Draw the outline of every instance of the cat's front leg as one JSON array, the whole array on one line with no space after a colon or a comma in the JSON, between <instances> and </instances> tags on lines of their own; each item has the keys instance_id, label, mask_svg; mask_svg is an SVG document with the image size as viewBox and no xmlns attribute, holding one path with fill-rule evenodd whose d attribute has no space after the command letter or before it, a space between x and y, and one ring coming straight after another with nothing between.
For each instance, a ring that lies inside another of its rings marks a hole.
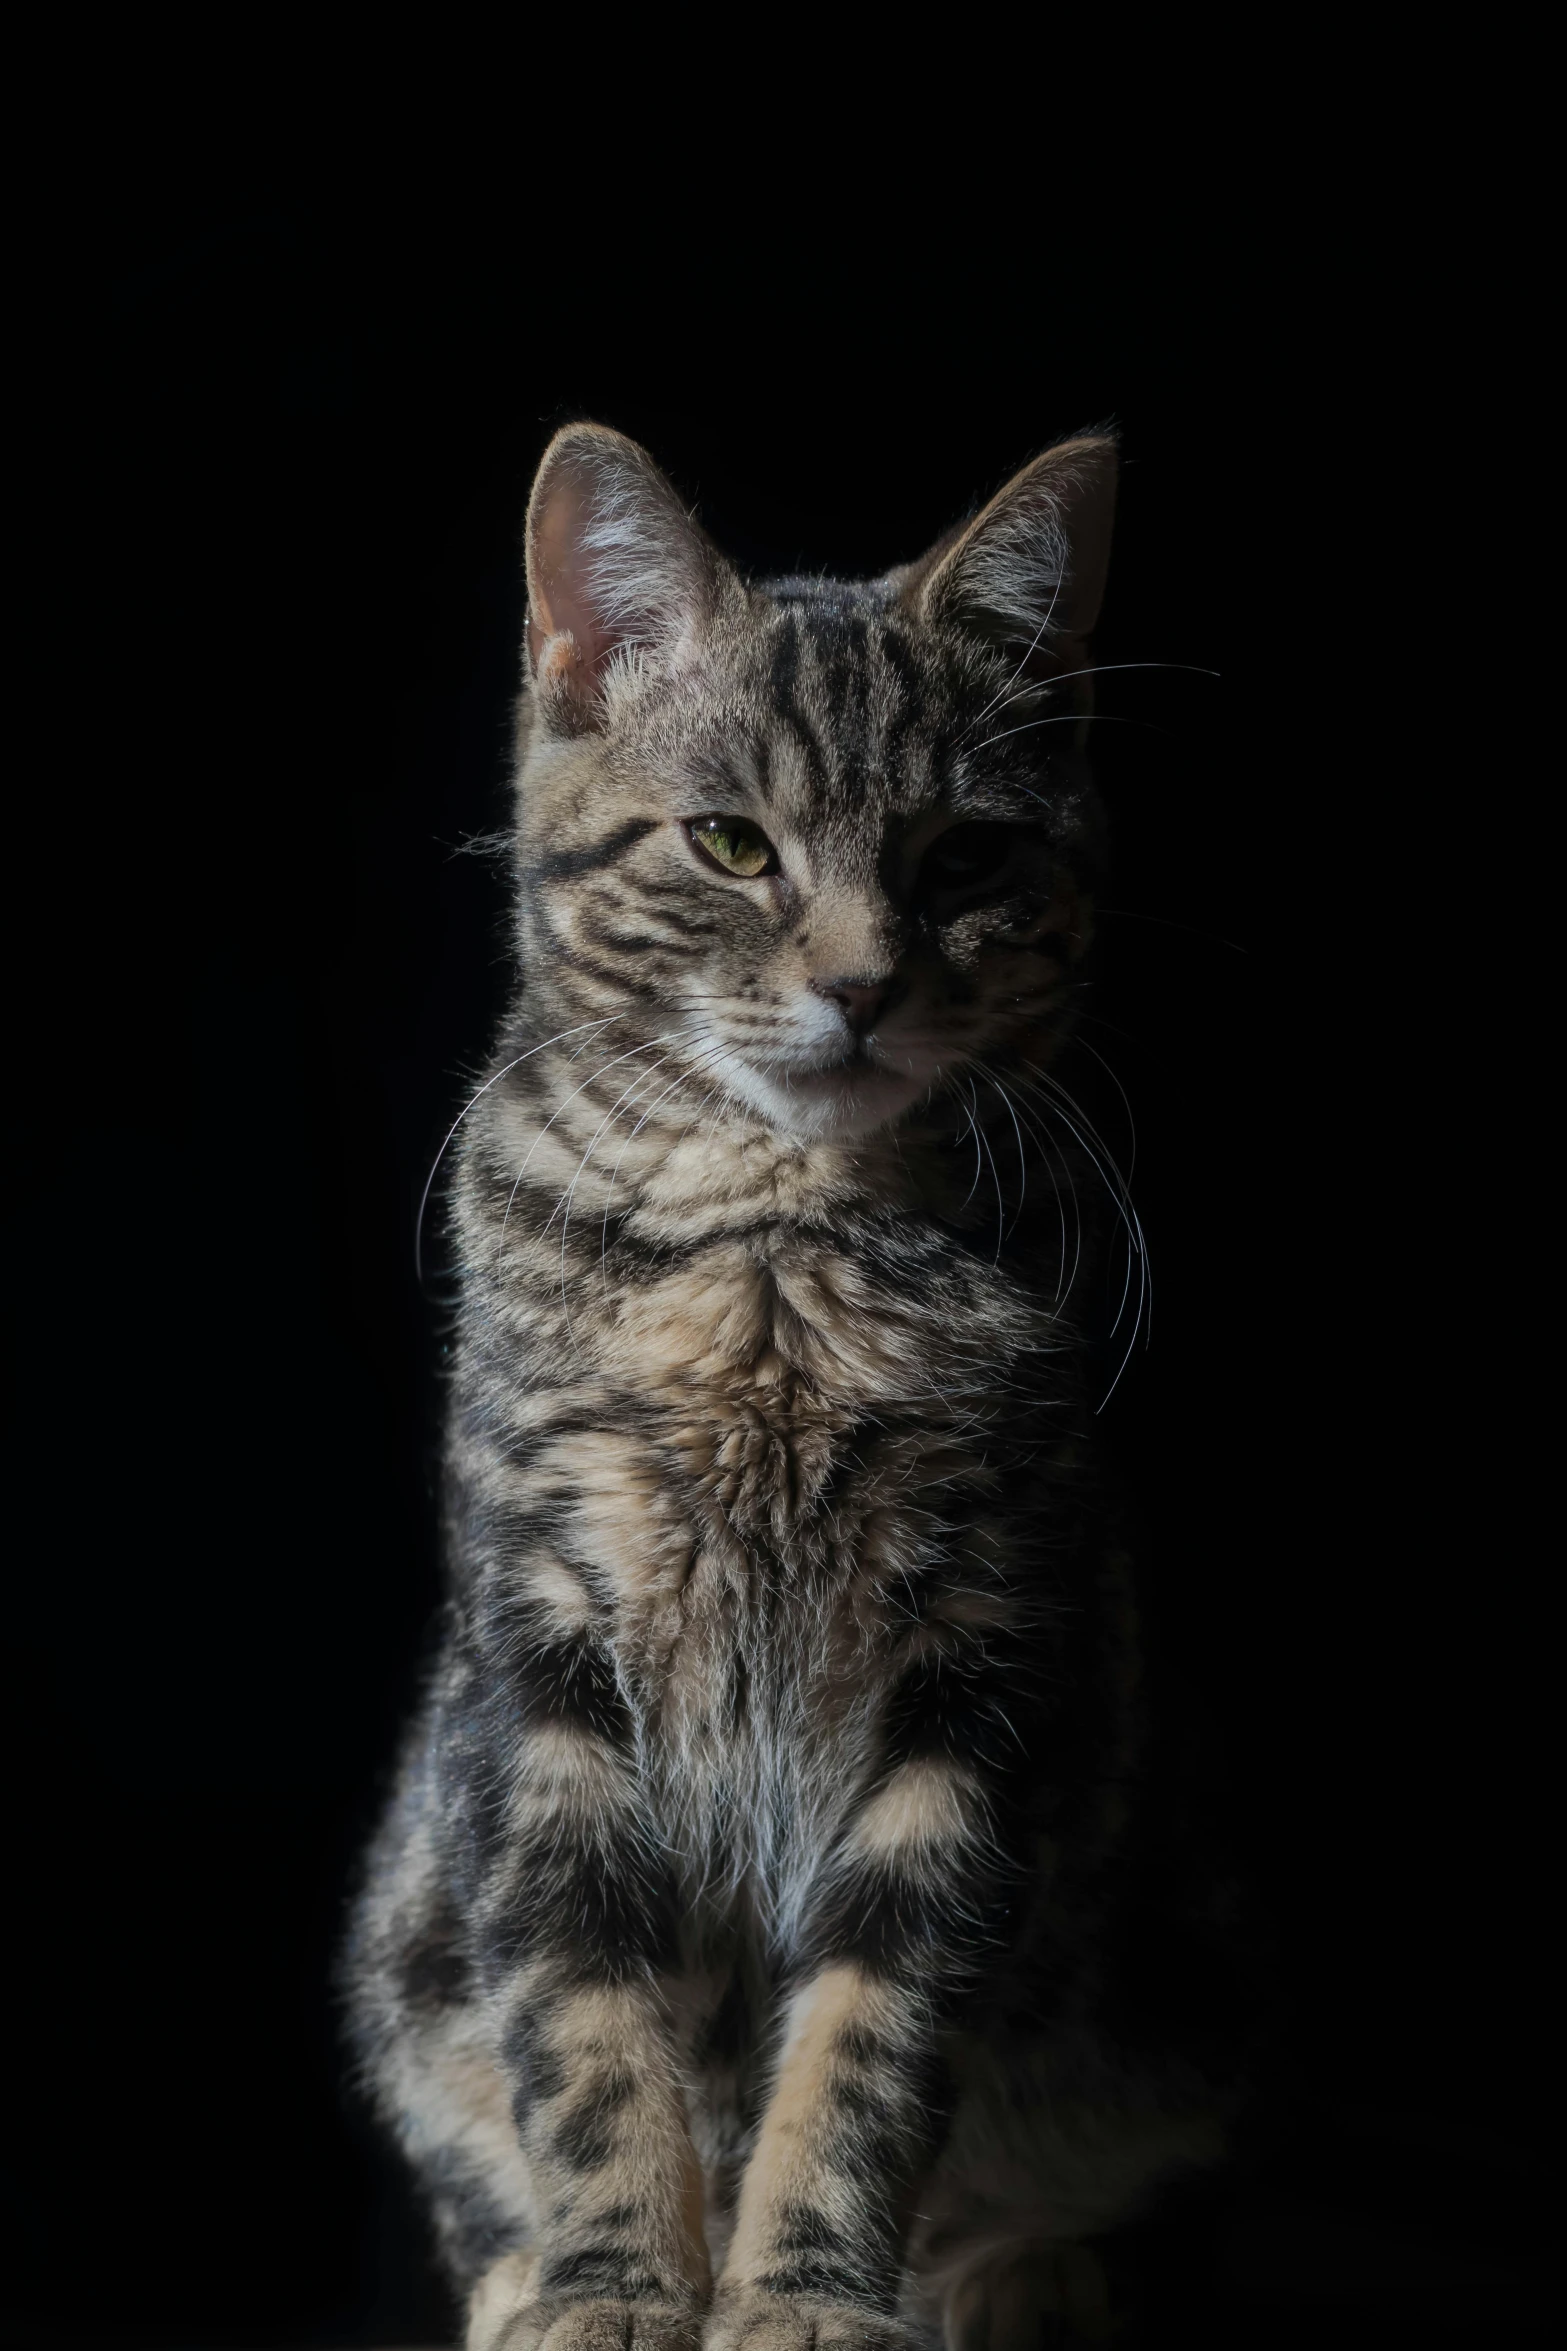
<instances>
[{"instance_id":1,"label":"cat's front leg","mask_svg":"<svg viewBox=\"0 0 1567 2351\"><path fill-rule=\"evenodd\" d=\"M516 2081L514 2110L537 2196L541 2226L538 2250L507 2257L481 2280L470 2305L466 2351L695 2351L709 2282L702 2218L702 2187L661 2002L647 1982L573 1981L541 1966L519 1971L514 1987L514 2022L506 2037L506 2068Z\"/></svg>"},{"instance_id":2,"label":"cat's front leg","mask_svg":"<svg viewBox=\"0 0 1567 2351\"><path fill-rule=\"evenodd\" d=\"M930 2028L914 2001L875 1973L852 1963L824 1968L796 1993L790 2007L777 2081L742 2185L736 2227L706 2333L707 2351L894 2351L903 2335L893 2316L901 2267L901 2192L928 2147Z\"/></svg>"},{"instance_id":3,"label":"cat's front leg","mask_svg":"<svg viewBox=\"0 0 1567 2351\"><path fill-rule=\"evenodd\" d=\"M970 1965L977 1902L994 1859L993 1810L980 1773L950 1754L916 1747L884 1777L825 1874L787 2018L774 2086L742 2184L736 2226L706 2335L707 2351L871 2351L903 2339L896 2318L910 2192L943 2126L936 2039L943 2005Z\"/></svg>"},{"instance_id":4,"label":"cat's front leg","mask_svg":"<svg viewBox=\"0 0 1567 2351\"><path fill-rule=\"evenodd\" d=\"M492 1856L475 1900L496 2048L533 2186L539 2236L525 2254L510 2254L481 2279L470 2303L467 2351L694 2351L709 2287L700 2172L689 2129L664 1984L674 1960L673 1901L647 1816L630 1733L608 1663L585 1638L536 1651L528 1661L527 1731L507 1741L472 1726L456 1743L471 1768L468 1817L481 1824Z\"/></svg>"}]
</instances>

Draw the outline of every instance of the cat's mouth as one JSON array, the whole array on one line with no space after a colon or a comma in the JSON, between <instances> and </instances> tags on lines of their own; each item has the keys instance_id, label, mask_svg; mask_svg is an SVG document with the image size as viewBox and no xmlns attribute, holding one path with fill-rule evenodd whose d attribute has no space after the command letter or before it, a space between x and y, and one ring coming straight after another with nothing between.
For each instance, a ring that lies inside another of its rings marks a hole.
<instances>
[{"instance_id":1,"label":"cat's mouth","mask_svg":"<svg viewBox=\"0 0 1567 2351\"><path fill-rule=\"evenodd\" d=\"M830 1062L801 1063L781 1061L762 1068L747 1064L734 1089L781 1131L805 1138L862 1134L888 1124L919 1098L929 1085L929 1073L916 1068L910 1060L893 1061L870 1039L857 1039Z\"/></svg>"},{"instance_id":2,"label":"cat's mouth","mask_svg":"<svg viewBox=\"0 0 1567 2351\"><path fill-rule=\"evenodd\" d=\"M812 1074L827 1078L843 1077L870 1070L884 1071L890 1066L883 1058L873 1037L852 1038L846 1049L831 1061L819 1064Z\"/></svg>"}]
</instances>

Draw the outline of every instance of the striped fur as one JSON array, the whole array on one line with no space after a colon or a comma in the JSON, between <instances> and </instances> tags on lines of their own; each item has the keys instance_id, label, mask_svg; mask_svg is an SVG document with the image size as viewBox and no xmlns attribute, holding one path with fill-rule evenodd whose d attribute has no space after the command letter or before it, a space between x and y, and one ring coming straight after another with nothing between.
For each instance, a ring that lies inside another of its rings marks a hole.
<instances>
[{"instance_id":1,"label":"striped fur","mask_svg":"<svg viewBox=\"0 0 1567 2351\"><path fill-rule=\"evenodd\" d=\"M452 1228L462 1287L447 1450L446 1638L367 1877L351 1949L356 2025L374 2095L426 2186L475 2351L890 2344L945 2322L953 2344L1000 2351L1089 2289L1063 2252L1217 2149L1215 2114L1176 2067L1134 2060L1106 2023L1101 1951L1137 1747L1134 1615L1095 1493L1074 1305L1088 1257L1078 1210L1091 1147L1053 1076L1088 939L1101 825L1080 741L1114 481L1114 446L1091 436L1048 453L923 563L870 583L744 583L704 540L640 450L587 426L551 445L529 509L529 651L517 757L518 989L488 1076L458 1128ZM716 868L687 827L717 815L756 827L775 862L754 879Z\"/></svg>"}]
</instances>

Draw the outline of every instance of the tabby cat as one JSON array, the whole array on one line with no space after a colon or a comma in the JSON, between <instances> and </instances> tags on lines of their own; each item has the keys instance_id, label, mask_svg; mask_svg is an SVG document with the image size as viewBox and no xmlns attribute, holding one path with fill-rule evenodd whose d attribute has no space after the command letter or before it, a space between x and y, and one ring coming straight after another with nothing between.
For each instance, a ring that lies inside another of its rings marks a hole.
<instances>
[{"instance_id":1,"label":"tabby cat","mask_svg":"<svg viewBox=\"0 0 1567 2351\"><path fill-rule=\"evenodd\" d=\"M1093 2332L1103 2293L1088 2241L1220 2151L1219 2108L1180 2061L1139 2051L1114 2013L1106 1962L1140 1722L1133 1606L1091 1462L1084 1191L1116 1179L1053 1067L1074 1022L1103 828L1083 749L1118 470L1113 437L1087 433L1048 450L922 560L869 582L747 581L714 549L643 451L607 429L562 430L544 455L526 519L527 637L515 786L518 985L489 1074L454 1130L453 1241L460 1281L444 1476L449 1589L442 1645L357 1908L350 1964L357 2038L377 2103L423 2184L475 2351L851 2351L945 2338L955 2351L1032 2351L1050 2324Z\"/></svg>"}]
</instances>

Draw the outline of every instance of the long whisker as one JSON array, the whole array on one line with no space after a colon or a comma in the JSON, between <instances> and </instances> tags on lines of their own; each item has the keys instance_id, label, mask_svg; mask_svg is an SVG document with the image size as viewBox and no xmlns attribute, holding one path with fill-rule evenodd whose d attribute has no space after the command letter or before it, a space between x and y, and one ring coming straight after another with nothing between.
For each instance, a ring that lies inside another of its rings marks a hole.
<instances>
[{"instance_id":1,"label":"long whisker","mask_svg":"<svg viewBox=\"0 0 1567 2351\"><path fill-rule=\"evenodd\" d=\"M998 1203L998 1234L994 1262L999 1264L1006 1220L1006 1206L998 1169L978 1112L978 1097L971 1080L970 1087L976 1136L983 1144L985 1156L989 1163Z\"/></svg>"},{"instance_id":2,"label":"long whisker","mask_svg":"<svg viewBox=\"0 0 1567 2351\"><path fill-rule=\"evenodd\" d=\"M1048 726L1065 725L1071 726L1117 724L1169 736L1170 731L1150 721L1103 713L1064 713L1032 720L988 737L973 747L978 752L1020 733Z\"/></svg>"},{"instance_id":3,"label":"long whisker","mask_svg":"<svg viewBox=\"0 0 1567 2351\"><path fill-rule=\"evenodd\" d=\"M1113 663L1093 664L1052 676L1047 682L1051 687L1077 679L1127 671L1172 671L1200 675L1219 681L1223 674L1205 666L1179 662L1139 660Z\"/></svg>"},{"instance_id":4,"label":"long whisker","mask_svg":"<svg viewBox=\"0 0 1567 2351\"><path fill-rule=\"evenodd\" d=\"M975 1063L994 1091L998 1093L1011 1118L1017 1142L1019 1157L1020 1189L1019 1199L1009 1228L1004 1225L1003 1240L1008 1231L1015 1231L1022 1218L1027 1189L1026 1153L1022 1131L1016 1112L1004 1085L983 1064Z\"/></svg>"},{"instance_id":5,"label":"long whisker","mask_svg":"<svg viewBox=\"0 0 1567 2351\"><path fill-rule=\"evenodd\" d=\"M983 1171L978 1132L973 1116L956 1091L956 1079L948 1081L948 1087L964 1112L966 1123L965 1131L973 1136L975 1145L975 1173L968 1192L960 1206L959 1214L966 1209L978 1185Z\"/></svg>"},{"instance_id":6,"label":"long whisker","mask_svg":"<svg viewBox=\"0 0 1567 2351\"><path fill-rule=\"evenodd\" d=\"M657 1104L676 1092L693 1078L722 1057L725 1047L716 1043L700 1052L694 1063L682 1072L669 1086L662 1090L655 1103L649 1107L649 1116ZM604 1222L601 1228L601 1279L607 1297L607 1225L614 1184L626 1146L623 1145L612 1175L610 1190L606 1197ZM720 1088L711 1087L684 1123L664 1153L665 1163ZM565 1227L563 1223L562 1244L562 1292L568 1330L575 1339L571 1324L565 1289ZM638 1131L645 1121L639 1121L634 1133Z\"/></svg>"},{"instance_id":7,"label":"long whisker","mask_svg":"<svg viewBox=\"0 0 1567 2351\"><path fill-rule=\"evenodd\" d=\"M1125 1181L1128 1191L1135 1173L1138 1146L1135 1121L1129 1098L1117 1074L1106 1059L1086 1038L1078 1037L1077 1043L1093 1057L1105 1071L1116 1089L1126 1114L1129 1137L1129 1152Z\"/></svg>"},{"instance_id":8,"label":"long whisker","mask_svg":"<svg viewBox=\"0 0 1567 2351\"><path fill-rule=\"evenodd\" d=\"M1027 1105L1016 1105L985 1063L974 1063L1000 1091L1016 1123L1020 1116L1038 1143L1057 1204L1061 1249L1056 1296L1057 1307L1063 1307L1070 1299L1082 1253L1082 1219L1075 1184L1063 1158L1062 1167L1072 1197L1075 1234L1073 1268L1069 1279L1066 1269L1066 1231L1065 1210L1055 1170L1056 1147L1048 1136L1042 1136ZM1041 1104L1042 1111L1048 1116L1048 1105Z\"/></svg>"},{"instance_id":9,"label":"long whisker","mask_svg":"<svg viewBox=\"0 0 1567 2351\"><path fill-rule=\"evenodd\" d=\"M1020 1077L1017 1082L1037 1098L1037 1107L1042 1115L1061 1119L1103 1184L1125 1233L1130 1253L1141 1258L1146 1250L1145 1237L1113 1154L1073 1097L1049 1073L1035 1070L1039 1085Z\"/></svg>"},{"instance_id":10,"label":"long whisker","mask_svg":"<svg viewBox=\"0 0 1567 2351\"><path fill-rule=\"evenodd\" d=\"M541 1230L546 1233L555 1216L565 1205L566 1215L563 1224L563 1250L564 1246L565 1225L569 1220L571 1196L600 1138L617 1118L623 1105L635 1096L638 1088L672 1057L665 1053L647 1070L636 1073L594 1132L580 1160L568 1191L558 1200Z\"/></svg>"},{"instance_id":11,"label":"long whisker","mask_svg":"<svg viewBox=\"0 0 1567 2351\"><path fill-rule=\"evenodd\" d=\"M1146 1238L1115 1160L1082 1108L1059 1081L1030 1062L1026 1066L1058 1102L1058 1114L1075 1135L1110 1192L1121 1219L1129 1247L1138 1260L1138 1288L1137 1307L1127 1345L1115 1375L1095 1411L1102 1413L1124 1372L1141 1329L1146 1345L1151 1338L1151 1289ZM1111 1334L1122 1319L1119 1310ZM1079 1128L1069 1110L1081 1124Z\"/></svg>"},{"instance_id":12,"label":"long whisker","mask_svg":"<svg viewBox=\"0 0 1567 2351\"><path fill-rule=\"evenodd\" d=\"M477 1089L451 1126L438 1151L425 1182L416 1219L415 1246L416 1277L422 1289L422 1227L431 1189L444 1156L462 1122L486 1092L520 1064L582 1028L601 1029L619 1021L624 1015L614 1015L592 1022L578 1024L528 1049L498 1070Z\"/></svg>"},{"instance_id":13,"label":"long whisker","mask_svg":"<svg viewBox=\"0 0 1567 2351\"><path fill-rule=\"evenodd\" d=\"M1120 1327L1129 1295L1133 1254L1129 1249L1124 1259L1122 1292L1107 1336L1107 1340L1113 1340ZM1138 1327L1141 1317L1141 1284L1140 1280L1138 1318L1134 1322L1128 1346L1135 1343Z\"/></svg>"},{"instance_id":14,"label":"long whisker","mask_svg":"<svg viewBox=\"0 0 1567 2351\"><path fill-rule=\"evenodd\" d=\"M600 1126L587 1149L565 1198L565 1214L562 1231L562 1264L564 1269L566 1236L570 1213L572 1195L600 1136L619 1113L622 1105L630 1098L634 1098L639 1087L643 1084L673 1056L665 1054L646 1071L638 1073L632 1085L623 1091L612 1112ZM723 1050L722 1046L712 1045L699 1051L696 1060L682 1072L672 1084L664 1089L657 1099L661 1101L715 1060ZM656 1103L649 1106L649 1112L638 1121L617 1159L611 1181L611 1197L613 1190L613 1184L626 1148L645 1122L652 1109L656 1107ZM601 1267L604 1262L605 1250L607 1246L607 1228L610 1200L607 1196L603 1226L601 1232Z\"/></svg>"},{"instance_id":15,"label":"long whisker","mask_svg":"<svg viewBox=\"0 0 1567 2351\"><path fill-rule=\"evenodd\" d=\"M1012 689L1048 629L1065 580L1064 567L1055 583L1045 615L1012 675L994 697L970 722L964 733L972 731L997 704L1010 697Z\"/></svg>"},{"instance_id":16,"label":"long whisker","mask_svg":"<svg viewBox=\"0 0 1567 2351\"><path fill-rule=\"evenodd\" d=\"M1018 1080L1032 1092L1042 1092L1057 1105L1057 1110L1087 1153L1104 1181L1129 1234L1133 1231L1136 1220L1124 1178L1112 1152L1086 1112L1061 1082L1051 1073L1030 1062L1024 1062L1033 1080Z\"/></svg>"},{"instance_id":17,"label":"long whisker","mask_svg":"<svg viewBox=\"0 0 1567 2351\"><path fill-rule=\"evenodd\" d=\"M1123 1185L1129 1204L1131 1182L1135 1172L1137 1152L1137 1131L1130 1101L1117 1074L1109 1063L1085 1037L1079 1037L1077 1041L1102 1067L1116 1089L1126 1115L1129 1137L1129 1157ZM1124 1271L1122 1295L1108 1336L1113 1339L1124 1315L1130 1287L1131 1255L1129 1250ZM1130 1343L1135 1343L1138 1324L1142 1319L1140 1287L1139 1317L1134 1323Z\"/></svg>"},{"instance_id":18,"label":"long whisker","mask_svg":"<svg viewBox=\"0 0 1567 2351\"><path fill-rule=\"evenodd\" d=\"M1070 1273L1066 1275L1064 1289L1059 1295L1059 1302L1064 1309L1070 1303L1082 1263L1084 1250L1084 1222L1082 1204L1079 1198L1073 1169L1066 1155L1061 1153L1061 1165L1072 1204L1073 1216L1073 1260ZM1045 1116L1049 1115L1048 1106L1041 1105Z\"/></svg>"},{"instance_id":19,"label":"long whisker","mask_svg":"<svg viewBox=\"0 0 1567 2351\"><path fill-rule=\"evenodd\" d=\"M606 1297L608 1293L607 1272L607 1237L609 1220L620 1167L626 1152L661 1103L688 1081L705 1063L709 1056L704 1053L656 1096L625 1139L612 1169L601 1227L601 1275ZM708 1049L713 1056L722 1048Z\"/></svg>"},{"instance_id":20,"label":"long whisker","mask_svg":"<svg viewBox=\"0 0 1567 2351\"><path fill-rule=\"evenodd\" d=\"M617 1099L588 1142L566 1192L558 1199L541 1229L541 1235L547 1232L556 1215L563 1212L560 1251L560 1279L563 1308L569 1333L574 1340L567 1295L566 1264L570 1214L576 1188L600 1139L619 1115L623 1105L634 1096L639 1085L666 1063L670 1056L666 1054L659 1057L650 1070L638 1073Z\"/></svg>"},{"instance_id":21,"label":"long whisker","mask_svg":"<svg viewBox=\"0 0 1567 2351\"><path fill-rule=\"evenodd\" d=\"M587 1079L562 1101L534 1138L519 1168L510 1193L496 1252L503 1249L510 1215L521 1183L533 1156L546 1135L569 1105L610 1069L638 1053L652 1050L668 1039L661 1037L633 1047L590 1073Z\"/></svg>"},{"instance_id":22,"label":"long whisker","mask_svg":"<svg viewBox=\"0 0 1567 2351\"><path fill-rule=\"evenodd\" d=\"M1053 691L1057 686L1073 680L1122 671L1143 670L1167 670L1199 675L1218 680L1223 673L1197 665L1175 662L1138 661L1090 665L1042 680L1032 681L1017 692L1006 691L1004 697L993 698L967 725L957 739L959 743L987 716L997 708L1004 709L1019 701ZM1087 718L1094 714L1080 713L1076 718ZM1005 739L997 736L986 740Z\"/></svg>"}]
</instances>

